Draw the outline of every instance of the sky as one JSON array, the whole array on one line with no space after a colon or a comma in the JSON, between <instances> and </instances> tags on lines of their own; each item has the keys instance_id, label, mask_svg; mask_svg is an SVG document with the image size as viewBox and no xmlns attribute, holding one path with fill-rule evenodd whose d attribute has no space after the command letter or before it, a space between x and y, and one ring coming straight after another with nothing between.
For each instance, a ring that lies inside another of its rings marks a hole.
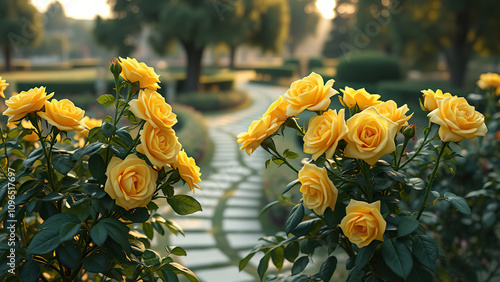
<instances>
[{"instance_id":1,"label":"sky","mask_svg":"<svg viewBox=\"0 0 500 282\"><path fill-rule=\"evenodd\" d=\"M108 0L59 0L64 7L67 16L78 19L93 19L96 15L100 15L103 17L109 17L109 7L106 2ZM32 0L32 2L40 11L44 12L49 4L56 1L54 0Z\"/></svg>"},{"instance_id":2,"label":"sky","mask_svg":"<svg viewBox=\"0 0 500 282\"><path fill-rule=\"evenodd\" d=\"M109 17L109 7L106 2L108 0L59 0L63 5L65 9L67 17L70 17L80 19L94 19L96 15L100 15L103 17ZM330 19L335 16L333 9L335 6L335 0L317 0L316 6L323 16L325 18ZM56 0L32 0L33 4L38 7L40 11L45 11L48 5Z\"/></svg>"}]
</instances>

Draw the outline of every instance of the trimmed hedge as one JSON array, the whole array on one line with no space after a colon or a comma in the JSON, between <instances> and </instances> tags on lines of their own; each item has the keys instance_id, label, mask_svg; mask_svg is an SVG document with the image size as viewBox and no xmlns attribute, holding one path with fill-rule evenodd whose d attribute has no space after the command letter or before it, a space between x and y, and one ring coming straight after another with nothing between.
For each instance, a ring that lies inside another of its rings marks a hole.
<instances>
[{"instance_id":1,"label":"trimmed hedge","mask_svg":"<svg viewBox=\"0 0 500 282\"><path fill-rule=\"evenodd\" d=\"M348 82L361 82L366 84L379 82L385 80L398 80L402 78L402 73L398 61L393 57L381 52L370 51L359 53L354 53L343 58L339 63L337 69L337 79Z\"/></svg>"},{"instance_id":2,"label":"trimmed hedge","mask_svg":"<svg viewBox=\"0 0 500 282\"><path fill-rule=\"evenodd\" d=\"M45 86L48 93L53 93L51 92L60 93L65 95L88 94L94 94L96 93L95 89L96 85L94 80L84 81L69 81L66 80L62 81L39 81L21 82L17 82L16 85L18 91L26 91L32 88L36 87ZM107 81L105 87L105 91L109 92L113 91L114 86L114 82L110 81Z\"/></svg>"},{"instance_id":3,"label":"trimmed hedge","mask_svg":"<svg viewBox=\"0 0 500 282\"><path fill-rule=\"evenodd\" d=\"M295 66L291 65L283 65L285 66L277 67L267 67L255 68L255 70L258 76L262 76L263 80L277 79L282 78L289 78L294 77L297 73L297 69ZM264 76L269 76L270 79L265 79L266 77Z\"/></svg>"},{"instance_id":4,"label":"trimmed hedge","mask_svg":"<svg viewBox=\"0 0 500 282\"><path fill-rule=\"evenodd\" d=\"M201 161L210 145L211 140L209 137L208 129L206 125L203 117L200 113L193 109L179 104L172 105L174 111L177 115L178 123L173 127L179 140L188 156L193 157L198 163Z\"/></svg>"},{"instance_id":5,"label":"trimmed hedge","mask_svg":"<svg viewBox=\"0 0 500 282\"><path fill-rule=\"evenodd\" d=\"M248 102L249 100L249 96L247 92L242 90L232 90L230 91L219 92L189 93L184 93L176 97L176 100L178 103L190 106L199 111L205 112L208 111L215 111L228 109L236 107Z\"/></svg>"}]
</instances>

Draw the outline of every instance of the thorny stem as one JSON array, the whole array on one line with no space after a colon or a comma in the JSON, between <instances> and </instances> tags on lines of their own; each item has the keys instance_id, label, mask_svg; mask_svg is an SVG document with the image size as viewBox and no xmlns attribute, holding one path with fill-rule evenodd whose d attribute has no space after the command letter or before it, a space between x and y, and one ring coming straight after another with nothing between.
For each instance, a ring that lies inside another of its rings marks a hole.
<instances>
[{"instance_id":1,"label":"thorny stem","mask_svg":"<svg viewBox=\"0 0 500 282\"><path fill-rule=\"evenodd\" d=\"M412 156L410 157L400 166L395 167L396 172L397 171L405 166L413 160L420 152L425 146L427 144L428 140L427 140L432 128L432 124L433 125L429 120L428 130L425 132L424 139L420 144L419 146Z\"/></svg>"}]
</instances>

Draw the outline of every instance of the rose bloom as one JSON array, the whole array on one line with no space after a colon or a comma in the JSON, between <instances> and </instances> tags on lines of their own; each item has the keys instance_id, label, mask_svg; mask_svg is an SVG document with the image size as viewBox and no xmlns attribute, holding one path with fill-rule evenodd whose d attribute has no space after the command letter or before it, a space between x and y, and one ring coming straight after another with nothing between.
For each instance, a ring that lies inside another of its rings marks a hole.
<instances>
[{"instance_id":1,"label":"rose bloom","mask_svg":"<svg viewBox=\"0 0 500 282\"><path fill-rule=\"evenodd\" d=\"M373 165L384 155L393 152L396 148L394 141L398 128L398 124L388 119L377 111L374 107L371 107L351 117L346 123L349 130L345 139L348 143L343 154L347 157L365 160L368 164Z\"/></svg>"},{"instance_id":2,"label":"rose bloom","mask_svg":"<svg viewBox=\"0 0 500 282\"><path fill-rule=\"evenodd\" d=\"M48 95L45 91L45 87L41 87L39 88L33 88L28 91L23 91L7 100L5 102L8 108L3 114L9 117L8 122L14 122L18 121L23 118L28 114L32 112L36 112L41 110L47 100L52 97L54 93Z\"/></svg>"},{"instance_id":3,"label":"rose bloom","mask_svg":"<svg viewBox=\"0 0 500 282\"><path fill-rule=\"evenodd\" d=\"M286 115L288 103L284 101L283 96L280 96L277 100L270 105L268 109L263 116L268 115L269 115L273 118L277 118L278 121L284 121L289 117Z\"/></svg>"},{"instance_id":4,"label":"rose bloom","mask_svg":"<svg viewBox=\"0 0 500 282\"><path fill-rule=\"evenodd\" d=\"M326 157L330 159L334 155L338 142L343 139L348 131L344 117L344 109L341 109L338 114L336 110L329 109L320 116L314 116L309 121L308 129L303 138L304 142L304 152L308 154L312 154L312 159L315 160L324 153L326 152Z\"/></svg>"},{"instance_id":5,"label":"rose bloom","mask_svg":"<svg viewBox=\"0 0 500 282\"><path fill-rule=\"evenodd\" d=\"M2 80L2 78L0 75L0 96L1 98L5 98L5 96L4 92L7 87L8 85L9 87L9 83L6 83L6 80Z\"/></svg>"},{"instance_id":6,"label":"rose bloom","mask_svg":"<svg viewBox=\"0 0 500 282\"><path fill-rule=\"evenodd\" d=\"M196 165L195 161L192 157L188 157L184 150L181 150L177 156L175 162L171 164L173 168L178 170L181 178L188 184L194 194L194 188L201 189L197 183L201 181L201 177L200 168Z\"/></svg>"},{"instance_id":7,"label":"rose bloom","mask_svg":"<svg viewBox=\"0 0 500 282\"><path fill-rule=\"evenodd\" d=\"M81 121L81 122L84 128L85 129L77 133L85 138L89 136L88 135L90 130L97 127L101 127L102 125L102 120L98 119L91 118L85 115Z\"/></svg>"},{"instance_id":8,"label":"rose bloom","mask_svg":"<svg viewBox=\"0 0 500 282\"><path fill-rule=\"evenodd\" d=\"M115 199L116 204L127 210L139 207L144 207L151 201L152 197L156 190L156 182L159 174L150 166L146 162L135 155L129 155L123 160L117 157L113 157L108 165L106 172L107 178L108 176L105 186L105 192L109 194L112 199Z\"/></svg>"},{"instance_id":9,"label":"rose bloom","mask_svg":"<svg viewBox=\"0 0 500 282\"><path fill-rule=\"evenodd\" d=\"M145 88L153 90L156 90L161 87L156 83L160 82L159 75L157 75L152 67L148 67L144 62L139 63L135 58L130 58L124 59L120 57L119 62L122 68L121 77L128 81L132 83L139 81L140 88Z\"/></svg>"},{"instance_id":10,"label":"rose bloom","mask_svg":"<svg viewBox=\"0 0 500 282\"><path fill-rule=\"evenodd\" d=\"M166 102L164 97L160 94L155 91L147 89L139 91L138 99L134 99L129 102L130 107L130 111L138 118L142 119L150 123L155 127L165 127L170 128L177 123L177 115L173 113L170 105Z\"/></svg>"},{"instance_id":11,"label":"rose bloom","mask_svg":"<svg viewBox=\"0 0 500 282\"><path fill-rule=\"evenodd\" d=\"M495 89L496 96L500 95L500 75L498 74L489 72L489 73L482 74L480 75L480 79L477 83L478 86L483 90L489 87Z\"/></svg>"},{"instance_id":12,"label":"rose bloom","mask_svg":"<svg viewBox=\"0 0 500 282\"><path fill-rule=\"evenodd\" d=\"M283 122L278 120L278 118L274 118L270 115L264 115L259 119L252 122L247 132L241 133L237 135L238 140L236 141L240 144L243 143L240 150L245 149L246 154L250 155L257 149L264 140L272 134L277 131Z\"/></svg>"},{"instance_id":13,"label":"rose bloom","mask_svg":"<svg viewBox=\"0 0 500 282\"><path fill-rule=\"evenodd\" d=\"M374 106L380 114L384 116L390 120L398 124L398 132L403 126L408 125L408 120L412 117L413 113L408 116L405 115L409 110L406 104L398 108L397 104L393 100L389 100L389 101L381 103L374 105Z\"/></svg>"},{"instance_id":14,"label":"rose bloom","mask_svg":"<svg viewBox=\"0 0 500 282\"><path fill-rule=\"evenodd\" d=\"M39 112L38 114L41 118L46 120L50 124L56 127L62 131L82 131L84 128L81 122L85 114L85 111L75 106L71 101L67 99L63 99L59 101L53 98L50 102L48 101L45 102L45 112Z\"/></svg>"},{"instance_id":15,"label":"rose bloom","mask_svg":"<svg viewBox=\"0 0 500 282\"><path fill-rule=\"evenodd\" d=\"M440 139L444 142L459 142L465 138L469 139L473 139L477 136L484 136L487 132L487 128L484 122L484 116L477 111L476 112L474 107L469 105L466 99L462 97L446 97L438 102L438 108L428 114L429 119L433 123L440 125L439 133Z\"/></svg>"},{"instance_id":16,"label":"rose bloom","mask_svg":"<svg viewBox=\"0 0 500 282\"><path fill-rule=\"evenodd\" d=\"M179 153L182 146L178 141L178 139L175 135L175 131L171 128L159 127L156 128L149 123L146 123L140 133L141 144L137 145L137 151L147 156L150 162L157 167L162 167L175 161L176 157Z\"/></svg>"},{"instance_id":17,"label":"rose bloom","mask_svg":"<svg viewBox=\"0 0 500 282\"><path fill-rule=\"evenodd\" d=\"M306 109L312 111L323 111L327 109L330 104L330 97L338 93L337 91L332 88L334 82L333 78L324 84L323 77L313 72L310 75L300 80L293 82L283 97L283 99L287 104L288 102L286 116L296 116Z\"/></svg>"},{"instance_id":18,"label":"rose bloom","mask_svg":"<svg viewBox=\"0 0 500 282\"><path fill-rule=\"evenodd\" d=\"M351 199L350 202L346 208L346 215L341 221L340 226L344 234L352 243L356 244L359 249L370 244L374 240L383 241L383 237L386 227L386 222L380 212L380 200L373 203L368 203Z\"/></svg>"},{"instance_id":19,"label":"rose bloom","mask_svg":"<svg viewBox=\"0 0 500 282\"><path fill-rule=\"evenodd\" d=\"M302 194L304 206L314 211L318 215L323 215L328 206L333 210L334 210L336 203L338 194L338 190L328 177L326 168L320 168L312 164L306 163L303 168L299 171L298 178L302 185L299 190Z\"/></svg>"},{"instance_id":20,"label":"rose bloom","mask_svg":"<svg viewBox=\"0 0 500 282\"><path fill-rule=\"evenodd\" d=\"M382 103L382 101L379 101L380 95L376 94L370 94L363 88L356 90L347 86L345 89L340 91L344 94L341 100L341 103L348 108L351 108L358 104L359 110L363 110L367 108L376 104Z\"/></svg>"},{"instance_id":21,"label":"rose bloom","mask_svg":"<svg viewBox=\"0 0 500 282\"><path fill-rule=\"evenodd\" d=\"M441 89L436 90L436 92L430 89L426 90L422 90L423 95L424 99L424 108L428 110L428 111L432 111L436 109L438 107L437 102L437 101L441 100L446 97L451 97L453 96L449 93L443 93Z\"/></svg>"}]
</instances>

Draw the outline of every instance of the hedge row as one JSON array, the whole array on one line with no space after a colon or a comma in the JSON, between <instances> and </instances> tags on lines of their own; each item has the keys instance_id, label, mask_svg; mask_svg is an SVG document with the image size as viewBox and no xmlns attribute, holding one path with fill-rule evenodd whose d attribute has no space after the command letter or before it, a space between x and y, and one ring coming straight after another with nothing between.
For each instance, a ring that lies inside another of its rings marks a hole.
<instances>
[{"instance_id":1,"label":"hedge row","mask_svg":"<svg viewBox=\"0 0 500 282\"><path fill-rule=\"evenodd\" d=\"M188 156L193 157L198 163L204 157L211 141L209 137L208 130L203 117L200 113L193 109L179 104L173 104L173 110L177 115L178 122L174 127L177 136Z\"/></svg>"},{"instance_id":2,"label":"hedge row","mask_svg":"<svg viewBox=\"0 0 500 282\"><path fill-rule=\"evenodd\" d=\"M249 96L247 92L242 90L229 90L231 91L197 93L185 93L181 94L176 97L176 101L179 103L190 106L197 110L202 112L223 110L236 107L244 104L249 102Z\"/></svg>"}]
</instances>

